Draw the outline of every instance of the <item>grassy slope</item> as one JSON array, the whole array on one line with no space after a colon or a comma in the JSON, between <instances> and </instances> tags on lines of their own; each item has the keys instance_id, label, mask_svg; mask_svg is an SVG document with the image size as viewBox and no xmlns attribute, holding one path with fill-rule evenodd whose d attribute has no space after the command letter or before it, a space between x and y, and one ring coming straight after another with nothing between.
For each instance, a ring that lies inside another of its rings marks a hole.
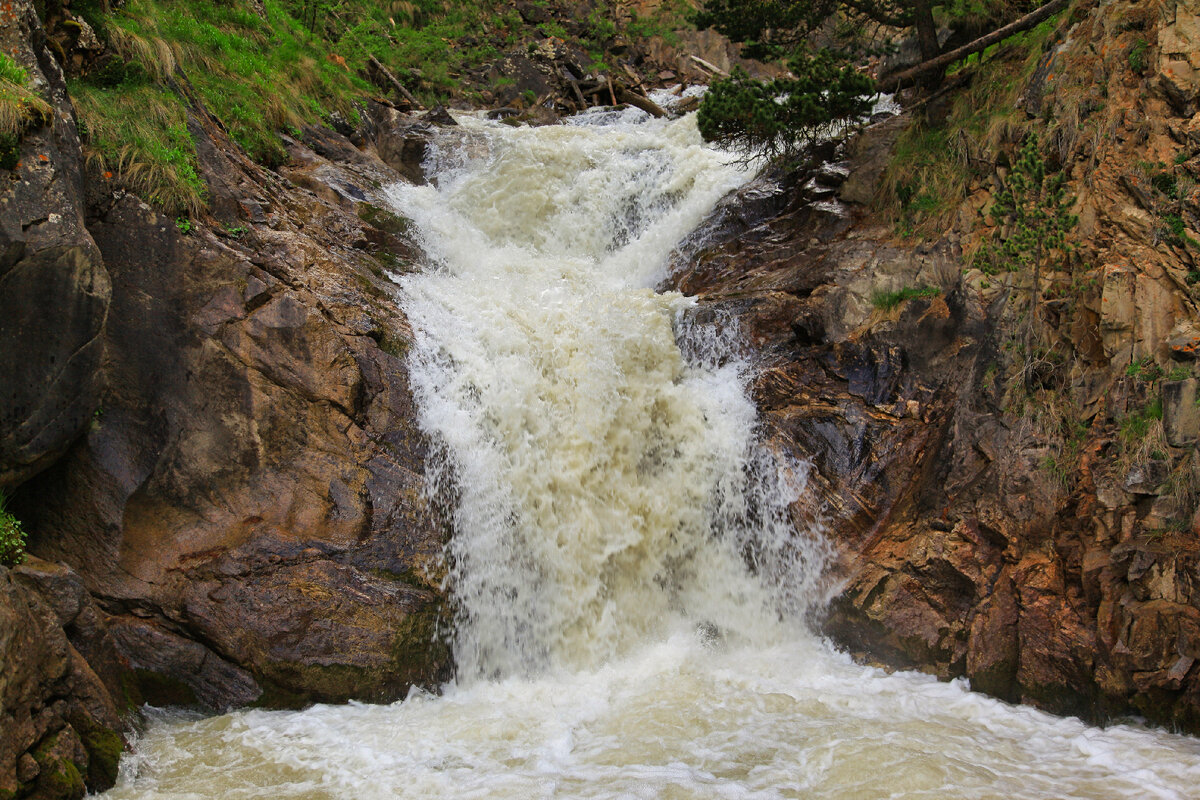
<instances>
[{"instance_id":1,"label":"grassy slope","mask_svg":"<svg viewBox=\"0 0 1200 800\"><path fill-rule=\"evenodd\" d=\"M222 123L234 138L254 159L272 166L285 157L278 133L306 122L357 121L356 103L380 91L361 77L369 58L376 57L429 104L457 96L471 98L479 88L464 80L465 75L536 34L566 35L562 25L552 20L532 30L511 5L503 0L265 0L261 17L246 0L221 3L198 0L130 0L118 10L105 12L94 1L72 8L87 18L116 57L71 82L70 91L84 126L91 156L120 181L168 211L194 213L204 206L204 186L197 174L194 147L186 128L186 106L195 98ZM615 32L606 0L583 15L580 40L602 68L603 42Z\"/></svg>"},{"instance_id":2,"label":"grassy slope","mask_svg":"<svg viewBox=\"0 0 1200 800\"><path fill-rule=\"evenodd\" d=\"M950 94L945 119L932 125L924 115L915 115L913 124L900 136L882 188L881 206L895 220L899 234L934 236L947 229L973 182L987 177L992 171L995 154L1018 143L1032 124L1016 103L1042 57L1045 45L1064 19L1064 11L1028 31L1013 36L949 68L946 81L953 81L961 71L972 71L968 87Z\"/></svg>"}]
</instances>

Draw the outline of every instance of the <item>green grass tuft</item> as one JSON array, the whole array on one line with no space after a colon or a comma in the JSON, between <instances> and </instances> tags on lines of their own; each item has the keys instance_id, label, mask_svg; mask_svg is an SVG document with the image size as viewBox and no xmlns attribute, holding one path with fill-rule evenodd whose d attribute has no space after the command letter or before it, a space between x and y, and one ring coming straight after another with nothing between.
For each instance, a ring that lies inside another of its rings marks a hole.
<instances>
[{"instance_id":1,"label":"green grass tuft","mask_svg":"<svg viewBox=\"0 0 1200 800\"><path fill-rule=\"evenodd\" d=\"M945 118L936 125L923 118L916 119L898 138L878 197L879 207L893 218L898 235L925 236L940 233L950 222L975 180L983 180L992 170L992 161L981 156L999 150L1004 143L1021 141L1029 122L1016 103L1044 53L1044 47L1061 20L1061 13L1026 31L1015 35L947 68L948 80L964 69L975 72L968 88L956 93Z\"/></svg>"},{"instance_id":2,"label":"green grass tuft","mask_svg":"<svg viewBox=\"0 0 1200 800\"><path fill-rule=\"evenodd\" d=\"M929 286L919 288L906 287L896 291L888 292L877 292L872 297L872 305L877 309L884 311L892 311L908 300L916 298L925 298L937 296L941 293L940 288Z\"/></svg>"},{"instance_id":3,"label":"green grass tuft","mask_svg":"<svg viewBox=\"0 0 1200 800\"><path fill-rule=\"evenodd\" d=\"M199 175L194 143L187 127L187 112L183 100L170 90L155 84L128 85L105 88L76 83L70 87L78 115L87 125L89 158L98 162L99 168L121 182L148 201L174 214L195 214L203 207L207 187Z\"/></svg>"},{"instance_id":4,"label":"green grass tuft","mask_svg":"<svg viewBox=\"0 0 1200 800\"><path fill-rule=\"evenodd\" d=\"M11 169L16 165L16 152L20 139L27 130L49 124L51 117L51 109L48 103L28 88L28 72L6 53L0 53L0 149L4 154L0 156L0 168Z\"/></svg>"},{"instance_id":5,"label":"green grass tuft","mask_svg":"<svg viewBox=\"0 0 1200 800\"><path fill-rule=\"evenodd\" d=\"M1121 438L1127 447L1132 447L1147 436L1153 423L1162 419L1163 409L1161 398L1156 398L1141 409L1125 416L1120 422L1119 426Z\"/></svg>"}]
</instances>

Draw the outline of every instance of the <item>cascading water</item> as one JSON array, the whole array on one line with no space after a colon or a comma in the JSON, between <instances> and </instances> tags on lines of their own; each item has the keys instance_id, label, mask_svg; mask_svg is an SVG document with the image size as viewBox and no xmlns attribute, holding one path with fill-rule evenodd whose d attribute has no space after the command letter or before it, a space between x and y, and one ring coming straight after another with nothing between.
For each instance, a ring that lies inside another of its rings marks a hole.
<instances>
[{"instance_id":1,"label":"cascading water","mask_svg":"<svg viewBox=\"0 0 1200 800\"><path fill-rule=\"evenodd\" d=\"M755 444L755 412L745 393L745 367L714 331L687 323L688 298L652 292L672 248L722 196L748 177L701 144L692 120L655 121L629 112L587 115L570 125L517 129L468 118L433 160L437 186L392 188L393 203L421 229L431 264L402 282L401 302L418 335L411 366L423 426L439 446L430 477L440 497L454 497L454 535L447 556L456 608L453 641L460 676L438 696L419 693L391 706L319 706L300 712L246 711L209 719L160 712L126 760L112 798L644 797L649 798L1184 798L1200 783L1200 741L1122 726L1100 730L971 694L962 685L857 666L805 630L803 612L820 598L819 572L827 553L817 532L797 530L788 508L804 489L805 469Z\"/></svg>"},{"instance_id":2,"label":"cascading water","mask_svg":"<svg viewBox=\"0 0 1200 800\"><path fill-rule=\"evenodd\" d=\"M420 227L435 267L403 281L404 308L418 335L412 373L423 427L444 446L458 501L450 557L456 603L455 654L461 680L595 665L679 624L765 642L806 596L820 558L816 542L794 535L785 509L803 483L803 469L760 469L767 459L752 445L755 416L735 360L717 364L720 346L693 347L709 357L686 362L675 339L688 299L651 291L674 244L696 226L709 208L746 177L700 144L690 123L612 126L602 134L586 123L514 130L465 119L475 157L440 164L438 186L392 188L393 203ZM753 543L775 580L766 585L748 570L740 552Z\"/></svg>"}]
</instances>

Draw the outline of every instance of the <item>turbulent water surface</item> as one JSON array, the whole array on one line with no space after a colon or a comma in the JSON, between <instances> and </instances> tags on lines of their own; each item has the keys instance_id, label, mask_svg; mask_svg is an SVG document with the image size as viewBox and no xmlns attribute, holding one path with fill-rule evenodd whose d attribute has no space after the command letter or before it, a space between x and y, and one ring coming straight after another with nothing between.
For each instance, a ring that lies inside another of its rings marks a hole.
<instances>
[{"instance_id":1,"label":"turbulent water surface","mask_svg":"<svg viewBox=\"0 0 1200 800\"><path fill-rule=\"evenodd\" d=\"M551 798L1186 798L1200 786L1200 741L1129 727L1100 729L1003 704L916 674L888 674L853 664L804 628L804 613L821 599L820 571L828 552L819 534L792 517L789 507L805 491L805 467L756 444L754 410L745 393L746 367L715 330L689 323L687 297L653 293L673 248L721 198L749 176L700 143L693 120L657 121L633 112L590 114L565 125L519 129L466 118L434 151L430 165L437 185L393 187L392 202L420 228L431 261L423 273L403 278L399 299L419 336L410 364L423 426L438 445L430 476L439 498L454 498L454 536L447 555L456 608L452 638L460 675L437 696L417 693L391 706L318 706L299 712L245 711L212 718L157 711L125 761L111 798Z\"/></svg>"}]
</instances>

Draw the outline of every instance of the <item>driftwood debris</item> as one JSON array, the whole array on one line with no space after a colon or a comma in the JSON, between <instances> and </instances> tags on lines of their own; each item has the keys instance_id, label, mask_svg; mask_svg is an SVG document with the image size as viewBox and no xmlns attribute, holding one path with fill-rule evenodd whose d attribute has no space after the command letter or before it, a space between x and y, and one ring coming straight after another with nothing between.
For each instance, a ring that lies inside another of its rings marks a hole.
<instances>
[{"instance_id":1,"label":"driftwood debris","mask_svg":"<svg viewBox=\"0 0 1200 800\"><path fill-rule=\"evenodd\" d=\"M606 78L575 81L570 82L580 104L586 107L588 98L593 98L607 94L607 98L613 106L622 103L636 107L655 117L667 117L667 112L643 94L624 84ZM597 97L601 105L605 101Z\"/></svg>"},{"instance_id":2,"label":"driftwood debris","mask_svg":"<svg viewBox=\"0 0 1200 800\"><path fill-rule=\"evenodd\" d=\"M638 108L654 117L661 118L667 116L667 113L658 105L646 97L642 95L618 85L617 96L618 101Z\"/></svg>"}]
</instances>

